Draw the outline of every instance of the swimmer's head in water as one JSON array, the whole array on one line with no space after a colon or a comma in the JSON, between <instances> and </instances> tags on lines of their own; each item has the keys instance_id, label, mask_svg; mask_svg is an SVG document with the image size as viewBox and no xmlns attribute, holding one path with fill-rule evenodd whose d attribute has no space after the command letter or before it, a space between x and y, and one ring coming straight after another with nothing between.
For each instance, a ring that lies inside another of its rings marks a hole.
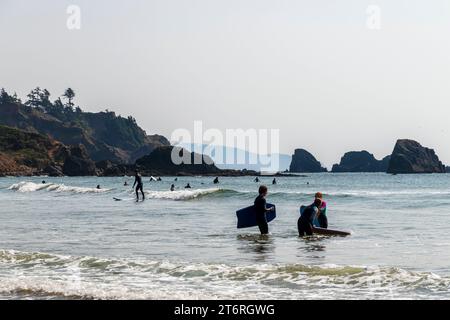
<instances>
[{"instance_id":1,"label":"swimmer's head in water","mask_svg":"<svg viewBox=\"0 0 450 320\"><path fill-rule=\"evenodd\" d=\"M315 194L315 198L318 199L323 199L323 194L320 192L318 192Z\"/></svg>"},{"instance_id":2,"label":"swimmer's head in water","mask_svg":"<svg viewBox=\"0 0 450 320\"><path fill-rule=\"evenodd\" d=\"M266 186L262 185L259 187L259 194L262 195L266 195L268 191L268 188Z\"/></svg>"}]
</instances>

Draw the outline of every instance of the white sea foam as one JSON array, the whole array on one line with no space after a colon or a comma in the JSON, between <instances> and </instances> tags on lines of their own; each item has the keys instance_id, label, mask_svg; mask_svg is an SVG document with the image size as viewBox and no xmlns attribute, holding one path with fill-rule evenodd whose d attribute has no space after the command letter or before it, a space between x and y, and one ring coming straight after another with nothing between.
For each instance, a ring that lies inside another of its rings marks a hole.
<instances>
[{"instance_id":1,"label":"white sea foam","mask_svg":"<svg viewBox=\"0 0 450 320\"><path fill-rule=\"evenodd\" d=\"M385 299L412 298L448 298L450 279L430 273L406 271L405 269L330 265L312 266L297 264L262 264L241 266L235 265L161 261L156 261L141 259L114 259L68 256L40 253L32 253L4 250L0 254L0 296L9 298L40 297L60 298L115 299L298 299L358 299L362 298Z\"/></svg>"},{"instance_id":2,"label":"white sea foam","mask_svg":"<svg viewBox=\"0 0 450 320\"><path fill-rule=\"evenodd\" d=\"M30 192L43 191L62 192L82 194L89 193L101 193L106 192L112 189L102 189L82 187L68 186L62 184L58 184L50 183L40 184L32 182L23 181L12 185L7 189L11 190L24 193Z\"/></svg>"},{"instance_id":3,"label":"white sea foam","mask_svg":"<svg viewBox=\"0 0 450 320\"><path fill-rule=\"evenodd\" d=\"M189 189L185 190L165 191L154 191L148 190L144 192L148 198L154 199L177 200L190 200L204 196L222 192L222 189L214 188L210 188L208 189Z\"/></svg>"}]
</instances>

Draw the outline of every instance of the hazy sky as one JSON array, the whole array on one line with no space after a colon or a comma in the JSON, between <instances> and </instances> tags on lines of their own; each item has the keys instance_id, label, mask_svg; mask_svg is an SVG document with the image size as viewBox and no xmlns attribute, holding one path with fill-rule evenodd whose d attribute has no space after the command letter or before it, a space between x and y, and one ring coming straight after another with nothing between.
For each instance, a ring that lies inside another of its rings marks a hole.
<instances>
[{"instance_id":1,"label":"hazy sky","mask_svg":"<svg viewBox=\"0 0 450 320\"><path fill-rule=\"evenodd\" d=\"M345 151L366 149L380 158L390 153L397 138L411 138L436 149L443 162L450 163L449 121L450 115L450 2L446 0L421 1L309 0L132 0L122 1L0 0L0 86L24 96L34 87L39 86L49 89L55 99L68 85L76 91L78 104L88 111L99 111L108 108L122 115L133 115L148 133L160 133L169 137L175 128L193 128L193 120L203 120L205 128L280 128L281 152L290 153L297 147L306 148L327 166L337 162ZM73 3L81 8L81 30L68 30L66 8ZM381 30L372 30L366 26L368 5L378 5L381 10Z\"/></svg>"}]
</instances>

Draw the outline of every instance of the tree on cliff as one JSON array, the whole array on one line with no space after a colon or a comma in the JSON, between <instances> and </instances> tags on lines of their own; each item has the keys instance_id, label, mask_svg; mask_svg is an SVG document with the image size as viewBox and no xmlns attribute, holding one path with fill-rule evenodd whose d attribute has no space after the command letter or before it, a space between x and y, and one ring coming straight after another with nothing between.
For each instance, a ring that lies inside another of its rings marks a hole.
<instances>
[{"instance_id":1,"label":"tree on cliff","mask_svg":"<svg viewBox=\"0 0 450 320\"><path fill-rule=\"evenodd\" d=\"M18 98L16 93L12 94L14 95L9 95L5 90L3 87L0 91L0 104L13 103L21 103L21 102L20 98Z\"/></svg>"},{"instance_id":2,"label":"tree on cliff","mask_svg":"<svg viewBox=\"0 0 450 320\"><path fill-rule=\"evenodd\" d=\"M50 101L50 92L46 89L42 89L39 87L37 87L31 91L27 96L28 100L26 101L25 105L39 109L46 112L52 107L52 103Z\"/></svg>"},{"instance_id":3,"label":"tree on cliff","mask_svg":"<svg viewBox=\"0 0 450 320\"><path fill-rule=\"evenodd\" d=\"M65 105L72 110L73 110L74 106L73 100L75 96L75 92L70 88L69 88L64 92L63 97L65 97L68 101L69 102Z\"/></svg>"}]
</instances>

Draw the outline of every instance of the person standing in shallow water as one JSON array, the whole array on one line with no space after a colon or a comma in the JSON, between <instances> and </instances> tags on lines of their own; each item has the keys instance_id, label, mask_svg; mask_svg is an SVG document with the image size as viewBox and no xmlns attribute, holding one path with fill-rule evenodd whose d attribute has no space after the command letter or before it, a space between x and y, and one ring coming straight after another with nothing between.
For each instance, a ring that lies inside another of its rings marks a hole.
<instances>
[{"instance_id":1,"label":"person standing in shallow water","mask_svg":"<svg viewBox=\"0 0 450 320\"><path fill-rule=\"evenodd\" d=\"M315 194L315 199L319 199L322 200L322 203L318 214L315 218L313 222L313 226L322 228L326 229L328 228L327 209L327 205L325 201L323 201L323 195L320 191Z\"/></svg>"},{"instance_id":2,"label":"person standing in shallow water","mask_svg":"<svg viewBox=\"0 0 450 320\"><path fill-rule=\"evenodd\" d=\"M314 218L319 214L319 208L320 208L322 204L322 200L318 198L316 198L313 204L312 204L304 209L299 218L297 223L299 235L300 237L304 237L305 235L309 236L313 235L313 226L312 226Z\"/></svg>"},{"instance_id":3,"label":"person standing in shallow water","mask_svg":"<svg viewBox=\"0 0 450 320\"><path fill-rule=\"evenodd\" d=\"M272 208L267 208L266 203L266 197L268 193L268 188L265 186L260 186L259 189L259 194L257 198L255 199L254 204L255 209L256 213L256 220L260 231L262 235L266 235L269 233L267 220L266 218L266 214L268 211L272 211L274 210L273 206Z\"/></svg>"},{"instance_id":4,"label":"person standing in shallow water","mask_svg":"<svg viewBox=\"0 0 450 320\"><path fill-rule=\"evenodd\" d=\"M136 185L135 193L136 191L136 202L140 201L139 200L139 191L141 192L143 200L145 200L145 196L143 190L143 186L142 177L137 169L136 168L135 175L135 180L133 186L134 189L135 185Z\"/></svg>"}]
</instances>

